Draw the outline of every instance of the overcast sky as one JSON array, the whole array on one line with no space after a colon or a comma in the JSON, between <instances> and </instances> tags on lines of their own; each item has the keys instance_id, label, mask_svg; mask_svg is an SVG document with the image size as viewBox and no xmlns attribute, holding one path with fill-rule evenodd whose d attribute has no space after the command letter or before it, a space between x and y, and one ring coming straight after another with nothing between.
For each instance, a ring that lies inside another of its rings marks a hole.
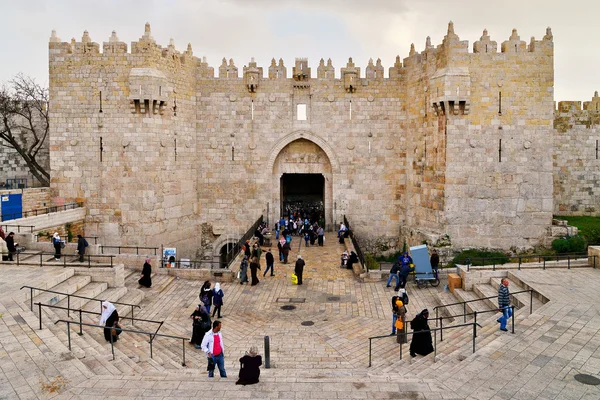
<instances>
[{"instance_id":1,"label":"overcast sky","mask_svg":"<svg viewBox=\"0 0 600 400\"><path fill-rule=\"evenodd\" d=\"M308 57L315 77L319 58L331 58L337 75L350 56L363 71L369 58L381 58L386 71L393 63L396 55L407 58L411 43L415 43L417 51L423 50L427 36L431 36L433 46L441 43L450 19L454 22L456 32L462 40L468 40L470 49L485 27L498 45L509 37L513 28L517 28L521 39L529 43L531 37L542 38L548 25L552 28L555 46L555 100L589 100L600 87L600 38L597 34L600 15L600 0L577 0L569 2L554 0L460 0L160 0L52 0L0 0L0 81L5 81L20 72L33 76L41 83L48 83L48 40L53 28L63 41L80 40L84 30L88 30L93 41L100 43L107 41L112 30L116 30L120 39L129 45L143 34L145 22L150 22L154 39L164 48L172 37L181 52L191 42L195 56L207 56L209 64L217 69L223 57L232 58L240 69L253 57L266 70L272 57L283 58L290 74L295 57Z\"/></svg>"}]
</instances>

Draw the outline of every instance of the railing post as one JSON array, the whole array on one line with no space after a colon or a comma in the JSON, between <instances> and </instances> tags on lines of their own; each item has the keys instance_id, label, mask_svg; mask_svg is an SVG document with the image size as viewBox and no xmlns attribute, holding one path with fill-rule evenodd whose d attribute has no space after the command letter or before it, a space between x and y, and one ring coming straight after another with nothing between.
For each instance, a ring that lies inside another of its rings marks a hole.
<instances>
[{"instance_id":1,"label":"railing post","mask_svg":"<svg viewBox=\"0 0 600 400\"><path fill-rule=\"evenodd\" d=\"M88 268L91 268L91 257L88 253Z\"/></svg>"},{"instance_id":2,"label":"railing post","mask_svg":"<svg viewBox=\"0 0 600 400\"><path fill-rule=\"evenodd\" d=\"M435 308L436 318L436 327L438 327L438 317L439 319L438 314L438 308Z\"/></svg>"},{"instance_id":3,"label":"railing post","mask_svg":"<svg viewBox=\"0 0 600 400\"><path fill-rule=\"evenodd\" d=\"M44 266L43 265L43 254L40 254L40 267Z\"/></svg>"},{"instance_id":4,"label":"railing post","mask_svg":"<svg viewBox=\"0 0 600 400\"><path fill-rule=\"evenodd\" d=\"M547 269L546 268L546 259L544 256L543 261L543 270Z\"/></svg>"},{"instance_id":5,"label":"railing post","mask_svg":"<svg viewBox=\"0 0 600 400\"><path fill-rule=\"evenodd\" d=\"M17 262L17 267L20 263L19 258L19 253L17 250L16 254Z\"/></svg>"},{"instance_id":6,"label":"railing post","mask_svg":"<svg viewBox=\"0 0 600 400\"><path fill-rule=\"evenodd\" d=\"M372 348L372 339L369 338L369 362L368 367L371 367Z\"/></svg>"},{"instance_id":7,"label":"railing post","mask_svg":"<svg viewBox=\"0 0 600 400\"><path fill-rule=\"evenodd\" d=\"M70 352L72 350L71 345L71 340L70 325L70 321L67 321L67 328L68 342L68 346Z\"/></svg>"},{"instance_id":8,"label":"railing post","mask_svg":"<svg viewBox=\"0 0 600 400\"><path fill-rule=\"evenodd\" d=\"M401 338L400 343L400 360L402 360L403 356L403 342Z\"/></svg>"},{"instance_id":9,"label":"railing post","mask_svg":"<svg viewBox=\"0 0 600 400\"><path fill-rule=\"evenodd\" d=\"M441 335L440 341L443 341L443 318L444 317L440 318L440 337Z\"/></svg>"},{"instance_id":10,"label":"railing post","mask_svg":"<svg viewBox=\"0 0 600 400\"><path fill-rule=\"evenodd\" d=\"M70 294L67 294L67 310L68 316L70 319Z\"/></svg>"},{"instance_id":11,"label":"railing post","mask_svg":"<svg viewBox=\"0 0 600 400\"><path fill-rule=\"evenodd\" d=\"M150 356L152 360L153 357L153 339L151 333L149 336L150 341L149 339L150 349Z\"/></svg>"},{"instance_id":12,"label":"railing post","mask_svg":"<svg viewBox=\"0 0 600 400\"><path fill-rule=\"evenodd\" d=\"M475 345L476 347L476 340L475 342L476 334L477 334L476 331L477 324L475 323L473 323L473 327L472 342L472 351L474 354L476 350Z\"/></svg>"},{"instance_id":13,"label":"railing post","mask_svg":"<svg viewBox=\"0 0 600 400\"><path fill-rule=\"evenodd\" d=\"M477 312L475 311L473 313L474 319L474 323L475 325L473 326L476 326L477 322ZM475 339L477 337L476 334L476 327L474 330L474 335Z\"/></svg>"},{"instance_id":14,"label":"railing post","mask_svg":"<svg viewBox=\"0 0 600 400\"><path fill-rule=\"evenodd\" d=\"M434 330L434 363L436 362L437 352L437 330Z\"/></svg>"},{"instance_id":15,"label":"railing post","mask_svg":"<svg viewBox=\"0 0 600 400\"><path fill-rule=\"evenodd\" d=\"M39 312L39 330L42 330L42 306L41 301L40 303L36 303L38 304Z\"/></svg>"},{"instance_id":16,"label":"railing post","mask_svg":"<svg viewBox=\"0 0 600 400\"><path fill-rule=\"evenodd\" d=\"M132 326L136 326L134 324L134 305L131 305L131 312L132 322Z\"/></svg>"},{"instance_id":17,"label":"railing post","mask_svg":"<svg viewBox=\"0 0 600 400\"><path fill-rule=\"evenodd\" d=\"M463 302L463 311L464 323L466 323L466 302Z\"/></svg>"},{"instance_id":18,"label":"railing post","mask_svg":"<svg viewBox=\"0 0 600 400\"><path fill-rule=\"evenodd\" d=\"M568 264L568 269L570 269L570 255L567 256Z\"/></svg>"},{"instance_id":19,"label":"railing post","mask_svg":"<svg viewBox=\"0 0 600 400\"><path fill-rule=\"evenodd\" d=\"M139 248L140 247L136 246L136 255L139 255Z\"/></svg>"},{"instance_id":20,"label":"railing post","mask_svg":"<svg viewBox=\"0 0 600 400\"><path fill-rule=\"evenodd\" d=\"M66 255L61 253L61 254L63 261L63 267L66 268Z\"/></svg>"},{"instance_id":21,"label":"railing post","mask_svg":"<svg viewBox=\"0 0 600 400\"><path fill-rule=\"evenodd\" d=\"M114 344L112 332L112 328L111 327L110 337L111 349L113 360L113 361L115 360L114 351Z\"/></svg>"},{"instance_id":22,"label":"railing post","mask_svg":"<svg viewBox=\"0 0 600 400\"><path fill-rule=\"evenodd\" d=\"M511 315L512 323L512 331L513 335L515 333L514 329L515 321L515 309L514 305L511 306L512 316Z\"/></svg>"},{"instance_id":23,"label":"railing post","mask_svg":"<svg viewBox=\"0 0 600 400\"><path fill-rule=\"evenodd\" d=\"M266 369L270 369L270 337L268 336L264 336L264 341L265 361L265 367Z\"/></svg>"},{"instance_id":24,"label":"railing post","mask_svg":"<svg viewBox=\"0 0 600 400\"><path fill-rule=\"evenodd\" d=\"M33 312L33 289L34 288L30 287L30 311Z\"/></svg>"},{"instance_id":25,"label":"railing post","mask_svg":"<svg viewBox=\"0 0 600 400\"><path fill-rule=\"evenodd\" d=\"M532 299L533 301L533 289L530 289L530 316L532 313L533 303Z\"/></svg>"},{"instance_id":26,"label":"railing post","mask_svg":"<svg viewBox=\"0 0 600 400\"><path fill-rule=\"evenodd\" d=\"M80 326L79 324L80 330L79 335L81 336L83 335L82 328L83 324L82 326L82 310L80 307L79 312L79 318Z\"/></svg>"},{"instance_id":27,"label":"railing post","mask_svg":"<svg viewBox=\"0 0 600 400\"><path fill-rule=\"evenodd\" d=\"M185 339L182 339L183 358L182 366L186 367L185 352Z\"/></svg>"},{"instance_id":28,"label":"railing post","mask_svg":"<svg viewBox=\"0 0 600 400\"><path fill-rule=\"evenodd\" d=\"M519 261L518 266L518 270L522 269L521 268L521 257L518 258Z\"/></svg>"}]
</instances>

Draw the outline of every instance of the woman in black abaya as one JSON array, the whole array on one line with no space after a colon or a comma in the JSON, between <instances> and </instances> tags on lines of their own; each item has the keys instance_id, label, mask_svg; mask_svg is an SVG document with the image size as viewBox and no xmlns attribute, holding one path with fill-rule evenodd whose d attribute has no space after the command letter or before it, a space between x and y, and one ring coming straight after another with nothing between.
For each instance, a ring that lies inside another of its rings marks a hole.
<instances>
[{"instance_id":1,"label":"woman in black abaya","mask_svg":"<svg viewBox=\"0 0 600 400\"><path fill-rule=\"evenodd\" d=\"M413 336L410 347L410 355L415 358L417 354L424 356L428 355L434 351L432 342L432 338L429 326L428 325L428 318L429 314L427 309L425 309L411 321L411 329L413 329Z\"/></svg>"}]
</instances>

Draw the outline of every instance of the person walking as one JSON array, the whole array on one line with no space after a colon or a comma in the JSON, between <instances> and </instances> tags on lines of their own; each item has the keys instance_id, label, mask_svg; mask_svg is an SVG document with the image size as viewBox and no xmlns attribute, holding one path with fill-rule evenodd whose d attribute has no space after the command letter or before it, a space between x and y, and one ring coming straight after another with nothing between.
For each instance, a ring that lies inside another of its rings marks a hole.
<instances>
[{"instance_id":1,"label":"person walking","mask_svg":"<svg viewBox=\"0 0 600 400\"><path fill-rule=\"evenodd\" d=\"M279 261L282 262L284 261L283 250L283 246L285 243L285 239L282 237L278 242L277 246L278 248L279 257Z\"/></svg>"},{"instance_id":2,"label":"person walking","mask_svg":"<svg viewBox=\"0 0 600 400\"><path fill-rule=\"evenodd\" d=\"M288 259L289 253L291 249L290 243L286 241L286 242L287 243L283 244L282 249L284 260L283 258L283 263L286 264L288 263Z\"/></svg>"},{"instance_id":3,"label":"person walking","mask_svg":"<svg viewBox=\"0 0 600 400\"><path fill-rule=\"evenodd\" d=\"M401 268L401 264L399 262L395 262L392 266L390 270L390 274L387 282L386 285L387 288L391 287L392 278L393 279L394 279L396 283L396 287L397 286L399 285L399 281L400 279L398 273L399 273Z\"/></svg>"},{"instance_id":4,"label":"person walking","mask_svg":"<svg viewBox=\"0 0 600 400\"><path fill-rule=\"evenodd\" d=\"M406 323L405 316L407 312L406 307L404 303L401 299L400 293L398 293L398 296L392 296L392 309L393 313L392 328L392 335L398 334L397 343L407 343L406 327Z\"/></svg>"},{"instance_id":5,"label":"person walking","mask_svg":"<svg viewBox=\"0 0 600 400\"><path fill-rule=\"evenodd\" d=\"M509 282L506 278L502 278L500 286L498 290L498 303L499 311L502 312L502 316L496 321L500 323L500 330L506 332L509 330L506 327L508 319L512 317L512 309L510 306L510 295L508 287L509 286Z\"/></svg>"},{"instance_id":6,"label":"person walking","mask_svg":"<svg viewBox=\"0 0 600 400\"><path fill-rule=\"evenodd\" d=\"M0 262L8 261L8 257L9 253L8 248L4 239L0 237Z\"/></svg>"},{"instance_id":7,"label":"person walking","mask_svg":"<svg viewBox=\"0 0 600 400\"><path fill-rule=\"evenodd\" d=\"M296 274L298 281L297 285L302 285L302 281L303 271L305 265L305 261L303 259L301 255L297 255L297 260L295 264L295 268L294 273Z\"/></svg>"},{"instance_id":8,"label":"person walking","mask_svg":"<svg viewBox=\"0 0 600 400\"><path fill-rule=\"evenodd\" d=\"M324 230L323 226L319 226L318 230L317 228L318 244L319 246L323 246L324 244Z\"/></svg>"},{"instance_id":9,"label":"person walking","mask_svg":"<svg viewBox=\"0 0 600 400\"><path fill-rule=\"evenodd\" d=\"M259 278L258 280L257 272L260 268L257 257L253 257L250 264L251 276L251 286L256 286L259 282Z\"/></svg>"},{"instance_id":10,"label":"person walking","mask_svg":"<svg viewBox=\"0 0 600 400\"><path fill-rule=\"evenodd\" d=\"M55 250L55 260L60 260L61 256L62 242L58 233L56 231L53 235L52 242L53 245Z\"/></svg>"},{"instance_id":11,"label":"person walking","mask_svg":"<svg viewBox=\"0 0 600 400\"><path fill-rule=\"evenodd\" d=\"M107 342L114 342L118 340L118 335L122 332L119 330L115 330L115 328L120 328L118 324L119 320L118 312L113 304L107 301L102 301L102 312L100 320L99 325L104 325L104 337Z\"/></svg>"},{"instance_id":12,"label":"person walking","mask_svg":"<svg viewBox=\"0 0 600 400\"><path fill-rule=\"evenodd\" d=\"M245 255L240 265L240 284L242 285L245 283L249 282L248 279L247 273L248 267L248 257L246 256Z\"/></svg>"},{"instance_id":13,"label":"person walking","mask_svg":"<svg viewBox=\"0 0 600 400\"><path fill-rule=\"evenodd\" d=\"M79 257L79 262L83 262L85 253L88 246L88 243L86 239L79 234L77 236L78 240L77 245L77 250Z\"/></svg>"},{"instance_id":14,"label":"person walking","mask_svg":"<svg viewBox=\"0 0 600 400\"><path fill-rule=\"evenodd\" d=\"M235 385L247 385L254 384L259 382L260 372L260 367L262 364L262 357L258 355L258 351L256 347L252 346L245 356L239 359L240 364L239 378Z\"/></svg>"},{"instance_id":15,"label":"person walking","mask_svg":"<svg viewBox=\"0 0 600 400\"><path fill-rule=\"evenodd\" d=\"M201 346L202 350L206 353L208 361L207 369L209 378L214 377L215 366L218 367L221 378L227 378L224 362L224 346L223 337L221 331L222 323L217 320L213 322L213 329L207 332L204 336Z\"/></svg>"},{"instance_id":16,"label":"person walking","mask_svg":"<svg viewBox=\"0 0 600 400\"><path fill-rule=\"evenodd\" d=\"M151 277L151 266L150 262L151 260L150 258L146 258L140 277L138 281L139 285L143 286L147 288L150 288L152 284Z\"/></svg>"},{"instance_id":17,"label":"person walking","mask_svg":"<svg viewBox=\"0 0 600 400\"><path fill-rule=\"evenodd\" d=\"M433 272L437 275L439 266L440 259L438 254L436 250L434 249L430 258L430 263L432 267Z\"/></svg>"},{"instance_id":18,"label":"person walking","mask_svg":"<svg viewBox=\"0 0 600 400\"><path fill-rule=\"evenodd\" d=\"M413 336L410 347L410 353L411 357L416 357L417 354L424 356L428 355L434 351L432 341L432 337L430 329L428 325L428 319L429 313L427 309L425 309L411 321L411 329L413 329Z\"/></svg>"},{"instance_id":19,"label":"person walking","mask_svg":"<svg viewBox=\"0 0 600 400\"><path fill-rule=\"evenodd\" d=\"M211 289L211 284L209 280L205 281L200 291L199 297L201 302L202 302L205 307L207 312L210 313L210 308L212 304L212 299L213 293Z\"/></svg>"},{"instance_id":20,"label":"person walking","mask_svg":"<svg viewBox=\"0 0 600 400\"><path fill-rule=\"evenodd\" d=\"M271 276L274 276L274 257L272 253L272 249L270 247L265 255L266 263L266 269L262 277L266 276L267 273L270 269L271 273Z\"/></svg>"},{"instance_id":21,"label":"person walking","mask_svg":"<svg viewBox=\"0 0 600 400\"><path fill-rule=\"evenodd\" d=\"M8 236L6 238L6 245L8 253L8 261L14 261L13 259L13 255L16 254L16 245L14 241L14 232L10 232Z\"/></svg>"},{"instance_id":22,"label":"person walking","mask_svg":"<svg viewBox=\"0 0 600 400\"><path fill-rule=\"evenodd\" d=\"M221 313L221 308L223 304L223 300L224 294L220 286L220 283L216 282L214 289L212 290L213 294L213 301L214 309L212 313L212 317L214 318L216 313L217 314L217 318L222 318Z\"/></svg>"},{"instance_id":23,"label":"person walking","mask_svg":"<svg viewBox=\"0 0 600 400\"><path fill-rule=\"evenodd\" d=\"M200 349L205 333L211 329L211 322L210 317L204 306L200 305L197 305L194 312L189 317L193 320L192 336L189 342L191 344L197 349Z\"/></svg>"}]
</instances>

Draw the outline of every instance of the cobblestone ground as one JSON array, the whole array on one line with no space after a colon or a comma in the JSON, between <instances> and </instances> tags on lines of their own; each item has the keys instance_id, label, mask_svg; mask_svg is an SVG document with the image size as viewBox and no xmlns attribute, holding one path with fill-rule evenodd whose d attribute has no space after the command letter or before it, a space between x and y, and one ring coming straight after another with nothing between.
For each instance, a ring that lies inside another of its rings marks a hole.
<instances>
[{"instance_id":1,"label":"cobblestone ground","mask_svg":"<svg viewBox=\"0 0 600 400\"><path fill-rule=\"evenodd\" d=\"M335 399L340 398L457 399L600 399L599 386L586 386L572 379L577 372L600 376L600 320L597 301L600 290L600 271L591 269L513 272L515 276L552 300L529 316L523 314L518 321L515 335L499 332L494 322L483 329L477 352L460 362L443 354L435 365L431 359L418 358L416 363L400 361L392 346L394 338L383 339L373 346L373 368L368 368L368 336L389 334L391 326L390 299L394 292L382 282L360 283L351 271L339 268L339 258L343 249L332 236L328 236L325 247L300 248L306 263L303 286L292 285L290 279L294 264L284 265L276 261L275 276L260 277L260 284L253 287L236 283L222 284L226 299L222 317L226 349L226 362L229 378L206 378L203 354L187 345L188 368L141 372L126 366L121 360L109 361L110 346L104 345L102 352L79 355L67 351L64 330L60 338L48 329L37 330L37 317L29 311L25 295L19 288L27 284L49 288L69 276L70 269L2 266L0 284L0 399L59 398L257 398ZM144 289L146 296L138 317L165 320L164 332L189 336L191 326L188 317L197 302L201 283L156 274L152 289ZM234 385L238 370L237 360L252 345L262 347L264 335L271 337L272 369L263 368L259 385L245 387ZM410 298L409 315L439 304L444 284L437 288L416 289L414 283L408 285ZM457 345L446 345L448 349L470 347L468 334L458 333L445 342L459 341ZM82 362L91 359L105 367L106 373L93 373ZM116 345L123 350L137 339L129 337ZM291 261L296 259L298 238L294 238ZM127 278L127 285L135 288L136 273ZM295 305L294 311L281 310L283 305ZM158 343L154 354L161 354ZM148 344L140 341L140 348Z\"/></svg>"}]
</instances>

